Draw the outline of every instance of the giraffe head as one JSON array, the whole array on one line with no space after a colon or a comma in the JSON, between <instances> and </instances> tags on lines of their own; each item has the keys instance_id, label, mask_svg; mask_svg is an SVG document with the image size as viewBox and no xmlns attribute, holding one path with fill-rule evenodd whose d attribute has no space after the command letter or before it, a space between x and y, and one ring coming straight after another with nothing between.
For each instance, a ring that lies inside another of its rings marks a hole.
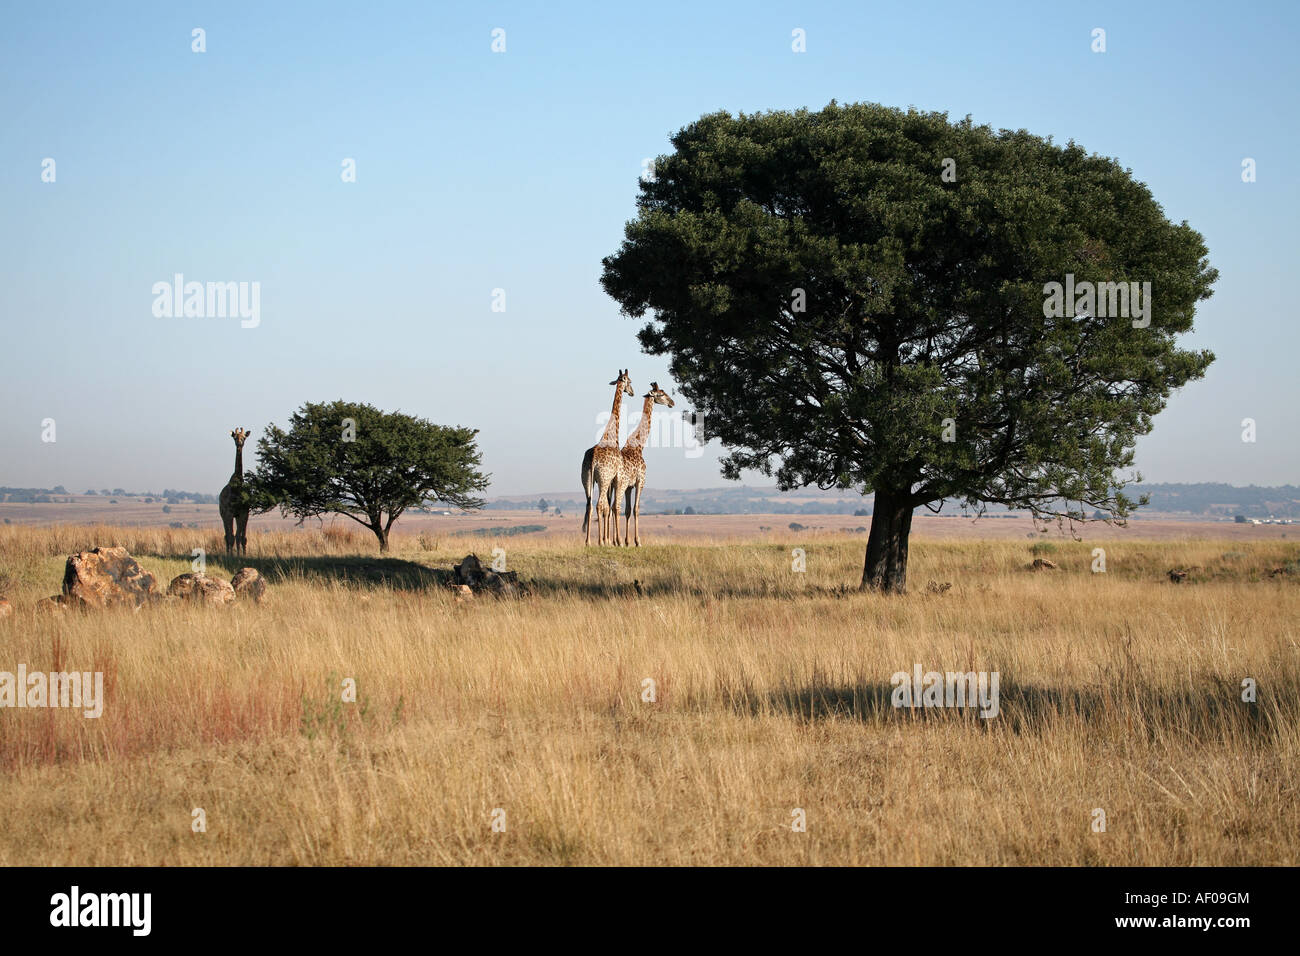
<instances>
[{"instance_id":1,"label":"giraffe head","mask_svg":"<svg viewBox=\"0 0 1300 956\"><path fill-rule=\"evenodd\" d=\"M242 449L246 439L250 433L242 428L238 428L230 433L235 443L237 449Z\"/></svg>"},{"instance_id":2,"label":"giraffe head","mask_svg":"<svg viewBox=\"0 0 1300 956\"><path fill-rule=\"evenodd\" d=\"M668 394L658 386L656 382L652 382L650 388L650 392L643 397L648 398L652 398L654 403L664 405L670 408L674 406L674 402Z\"/></svg>"},{"instance_id":3,"label":"giraffe head","mask_svg":"<svg viewBox=\"0 0 1300 956\"><path fill-rule=\"evenodd\" d=\"M620 386L620 391L627 396L634 396L634 390L631 384L629 375L627 370L621 370L617 379L608 383L611 385L616 385Z\"/></svg>"}]
</instances>

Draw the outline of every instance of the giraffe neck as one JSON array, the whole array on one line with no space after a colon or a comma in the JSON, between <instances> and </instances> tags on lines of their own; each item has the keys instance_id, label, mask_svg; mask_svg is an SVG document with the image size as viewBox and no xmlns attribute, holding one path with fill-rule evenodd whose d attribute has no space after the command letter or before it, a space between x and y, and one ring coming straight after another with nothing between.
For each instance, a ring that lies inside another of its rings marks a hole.
<instances>
[{"instance_id":1,"label":"giraffe neck","mask_svg":"<svg viewBox=\"0 0 1300 956\"><path fill-rule=\"evenodd\" d=\"M651 424L651 419L654 403L653 396L645 397L642 416L635 432L629 439L626 448L643 448L648 437Z\"/></svg>"},{"instance_id":2,"label":"giraffe neck","mask_svg":"<svg viewBox=\"0 0 1300 956\"><path fill-rule=\"evenodd\" d=\"M237 446L236 450L234 471L232 475L232 480L237 481L242 481L243 468L242 461L242 446Z\"/></svg>"},{"instance_id":3,"label":"giraffe neck","mask_svg":"<svg viewBox=\"0 0 1300 956\"><path fill-rule=\"evenodd\" d=\"M618 443L622 397L622 388L621 383L616 386L610 418L608 422L604 433L599 444L602 447L611 447L615 449L619 447Z\"/></svg>"}]
</instances>

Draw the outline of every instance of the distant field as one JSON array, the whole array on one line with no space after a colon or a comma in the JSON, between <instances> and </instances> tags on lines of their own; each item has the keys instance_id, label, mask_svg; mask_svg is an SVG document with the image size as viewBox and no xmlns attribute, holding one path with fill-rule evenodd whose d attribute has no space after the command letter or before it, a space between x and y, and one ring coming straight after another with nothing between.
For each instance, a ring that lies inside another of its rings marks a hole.
<instances>
[{"instance_id":1,"label":"distant field","mask_svg":"<svg viewBox=\"0 0 1300 956\"><path fill-rule=\"evenodd\" d=\"M791 523L803 525L807 536L859 534L865 539L871 518L840 515L650 515L643 511L640 524L643 545L652 541L745 539L789 536ZM0 522L6 519L15 524L99 524L165 527L175 522L205 530L222 530L217 505L172 505L170 515L161 512L162 503L148 504L127 497L110 506L103 498L81 496L69 504L26 504L0 503ZM1132 519L1127 528L1112 527L1098 521L1076 526L1072 534L1086 541L1123 540L1138 537L1157 541L1181 537L1211 537L1244 541L1300 540L1300 525L1252 525L1151 515ZM541 525L545 529L526 536L549 540L573 540L581 538L582 511L556 516L533 510L508 511L491 509L477 513L451 516L407 514L393 527L396 536L441 536L487 529ZM986 517L980 520L922 515L914 519L914 535L921 539L979 539L1006 540L1034 537L1068 540L1072 532L1052 524L1046 532L1037 530L1029 517ZM274 512L251 518L249 534L295 529L297 523ZM304 523L299 534L333 527L350 530L360 528L353 520L339 516Z\"/></svg>"},{"instance_id":2,"label":"distant field","mask_svg":"<svg viewBox=\"0 0 1300 956\"><path fill-rule=\"evenodd\" d=\"M942 540L944 521L930 518L913 548L907 596L856 593L864 542L833 531L707 540L704 529L765 519L658 519L702 536L630 550L584 549L558 521L547 535L501 539L508 563L533 589L524 600L457 599L428 579L486 542L441 534L485 518L445 519L397 538L391 558L377 560L363 531L274 531L250 536L250 555L226 562L217 532L148 527L0 526L0 588L16 609L0 622L1 668L101 670L108 700L98 720L62 710L0 709L0 864L988 864L1157 865L1300 864L1300 563L1300 541L1243 538L1241 526L1214 526L1221 538L1141 532L1106 544L1107 573L1093 573L1092 541L1027 541L1023 522L996 520L1007 540ZM193 548L206 548L213 571L256 565L271 584L267 603L215 609L172 603L137 612L41 614L34 602L56 591L69 550L122 543L163 581L189 569ZM967 711L911 711L890 706L891 674L914 668L999 672L1002 710L990 721ZM357 703L341 703L342 679L356 680ZM792 548L806 549L807 572L793 572ZM206 812L207 832L191 832L193 809ZM1245 678L1259 687L1255 703L1240 700ZM1170 583L1171 567L1191 568L1187 582ZM1059 570L1028 570L1045 553ZM796 810L807 820L806 833L791 830Z\"/></svg>"}]
</instances>

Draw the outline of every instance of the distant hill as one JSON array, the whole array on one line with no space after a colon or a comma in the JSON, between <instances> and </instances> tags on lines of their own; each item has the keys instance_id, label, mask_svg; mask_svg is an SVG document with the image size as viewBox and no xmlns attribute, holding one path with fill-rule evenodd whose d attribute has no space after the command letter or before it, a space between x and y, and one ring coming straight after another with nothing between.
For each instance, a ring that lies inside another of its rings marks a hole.
<instances>
[{"instance_id":1,"label":"distant hill","mask_svg":"<svg viewBox=\"0 0 1300 956\"><path fill-rule=\"evenodd\" d=\"M647 489L642 500L642 513L749 514L870 514L873 500L853 493L812 488L781 492L773 487L733 486L696 489ZM1300 518L1300 487L1288 485L1279 487L1239 487L1221 483L1146 483L1128 488L1130 495L1149 494L1151 502L1136 513L1195 517ZM586 500L569 492L500 496L489 499L486 509L533 509L545 498L550 512L559 507L562 512L581 513ZM168 489L158 492L129 492L119 488L86 491L86 495L151 500L164 504L216 504L217 495ZM0 502L23 503L59 503L72 498L85 499L60 485L53 488L26 488L0 487ZM946 503L942 513L954 511L952 503ZM990 508L990 515L1006 510Z\"/></svg>"},{"instance_id":2,"label":"distant hill","mask_svg":"<svg viewBox=\"0 0 1300 956\"><path fill-rule=\"evenodd\" d=\"M872 498L841 491L824 491L814 488L783 492L774 488L739 485L704 489L647 489L641 502L642 513L759 514L838 514L871 513ZM1239 514L1249 518L1300 518L1300 486L1268 487L1240 487L1219 483L1145 483L1125 489L1131 496L1150 495L1150 503L1135 513L1144 514L1185 515L1191 517L1230 517ZM566 512L582 511L586 501L570 492L492 497L486 507L513 510L534 507L544 498L551 510L557 507ZM953 507L952 502L944 505L945 513Z\"/></svg>"}]
</instances>

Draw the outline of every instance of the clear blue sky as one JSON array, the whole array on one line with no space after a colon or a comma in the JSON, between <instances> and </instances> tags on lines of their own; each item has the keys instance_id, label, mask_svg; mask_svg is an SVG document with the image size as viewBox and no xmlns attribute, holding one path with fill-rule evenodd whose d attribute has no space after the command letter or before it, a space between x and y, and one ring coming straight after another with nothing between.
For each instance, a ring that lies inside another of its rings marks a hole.
<instances>
[{"instance_id":1,"label":"clear blue sky","mask_svg":"<svg viewBox=\"0 0 1300 956\"><path fill-rule=\"evenodd\" d=\"M0 23L0 485L219 490L231 471L230 428L282 423L303 401L346 398L478 428L493 494L578 490L577 470L619 366L629 368L639 395L652 378L670 388L665 362L639 353L636 328L599 289L600 259L615 250L633 207L642 160L666 151L668 135L707 111L820 107L832 99L924 108L1076 142L1129 165L1174 218L1201 230L1222 276L1187 342L1218 353L1207 378L1177 394L1137 453L1146 480L1276 484L1300 481L1299 347L1293 278L1297 273L1298 7L1295 3L885 4L669 3L644 4L67 3L9 4ZM245 330L236 319L155 319L151 287L180 271L187 279L261 282L261 325ZM652 448L649 483L662 488L722 485L713 446L701 457ZM1257 160L1258 182L1241 182L1242 158ZM1092 28L1107 30L1107 52L1090 51ZM192 28L205 29L207 53L191 53ZM1257 420L1257 442L1242 443L1240 421ZM491 30L506 29L506 53L491 52ZM792 29L806 30L807 53L791 52ZM356 159L357 183L341 182L341 162ZM506 313L491 312L492 289L506 289ZM56 160L56 183L40 181L44 158ZM56 420L56 442L41 442L44 418Z\"/></svg>"}]
</instances>

